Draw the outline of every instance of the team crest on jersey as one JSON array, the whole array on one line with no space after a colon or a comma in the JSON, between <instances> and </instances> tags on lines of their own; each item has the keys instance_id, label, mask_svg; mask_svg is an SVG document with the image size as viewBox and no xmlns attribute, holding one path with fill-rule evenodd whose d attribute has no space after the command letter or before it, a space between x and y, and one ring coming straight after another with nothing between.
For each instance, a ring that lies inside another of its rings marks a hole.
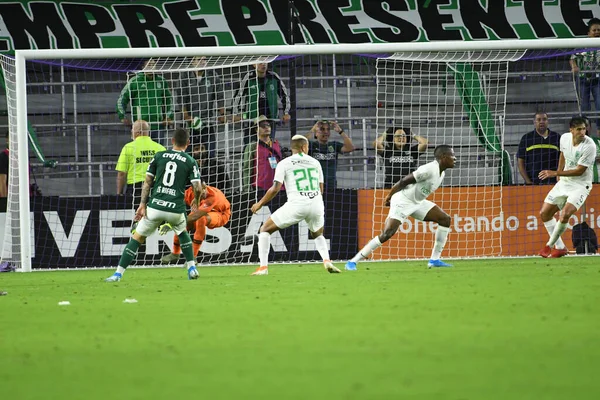
<instances>
[{"instance_id":1,"label":"team crest on jersey","mask_svg":"<svg viewBox=\"0 0 600 400\"><path fill-rule=\"evenodd\" d=\"M141 88L146 88L146 84L144 82L141 86Z\"/></svg>"},{"instance_id":2,"label":"team crest on jersey","mask_svg":"<svg viewBox=\"0 0 600 400\"><path fill-rule=\"evenodd\" d=\"M161 83L157 83L157 88L160 89L161 89L162 85Z\"/></svg>"},{"instance_id":3,"label":"team crest on jersey","mask_svg":"<svg viewBox=\"0 0 600 400\"><path fill-rule=\"evenodd\" d=\"M274 85L272 84L270 84L269 87L270 90L274 90Z\"/></svg>"},{"instance_id":4,"label":"team crest on jersey","mask_svg":"<svg viewBox=\"0 0 600 400\"><path fill-rule=\"evenodd\" d=\"M211 85L211 81L208 79L206 79L205 82L205 86L208 87Z\"/></svg>"},{"instance_id":5,"label":"team crest on jersey","mask_svg":"<svg viewBox=\"0 0 600 400\"><path fill-rule=\"evenodd\" d=\"M578 159L579 159L580 155L580 153L581 152L577 151L575 153L575 158Z\"/></svg>"},{"instance_id":6,"label":"team crest on jersey","mask_svg":"<svg viewBox=\"0 0 600 400\"><path fill-rule=\"evenodd\" d=\"M330 153L335 151L333 146L328 146L328 152L330 152Z\"/></svg>"}]
</instances>

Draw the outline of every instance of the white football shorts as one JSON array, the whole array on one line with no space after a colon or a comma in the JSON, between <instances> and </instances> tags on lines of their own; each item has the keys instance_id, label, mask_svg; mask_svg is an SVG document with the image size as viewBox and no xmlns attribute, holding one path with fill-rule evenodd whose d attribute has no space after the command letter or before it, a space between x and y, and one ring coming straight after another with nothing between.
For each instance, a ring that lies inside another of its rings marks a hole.
<instances>
[{"instance_id":1,"label":"white football shorts","mask_svg":"<svg viewBox=\"0 0 600 400\"><path fill-rule=\"evenodd\" d=\"M307 223L308 227L311 232L315 232L324 226L324 205L322 201L314 201L308 204L301 204L288 202L275 211L270 217L278 228L282 229L298 223L303 220Z\"/></svg>"},{"instance_id":2,"label":"white football shorts","mask_svg":"<svg viewBox=\"0 0 600 400\"><path fill-rule=\"evenodd\" d=\"M588 190L585 186L570 183L562 180L559 180L550 191L543 202L555 205L562 209L567 202L574 205L578 209L583 205L591 190L591 186Z\"/></svg>"},{"instance_id":3,"label":"white football shorts","mask_svg":"<svg viewBox=\"0 0 600 400\"><path fill-rule=\"evenodd\" d=\"M397 193L392 196L390 203L390 210L388 216L388 218L396 219L402 223L410 216L417 220L423 221L427 213L437 204L425 199L418 203L408 200L405 196L400 193Z\"/></svg>"},{"instance_id":4,"label":"white football shorts","mask_svg":"<svg viewBox=\"0 0 600 400\"><path fill-rule=\"evenodd\" d=\"M148 206L146 209L146 216L140 220L136 228L136 232L143 236L147 237L154 233L161 224L168 221L172 227L174 232L178 235L186 229L187 223L187 219L185 213L175 213L157 210Z\"/></svg>"}]
</instances>

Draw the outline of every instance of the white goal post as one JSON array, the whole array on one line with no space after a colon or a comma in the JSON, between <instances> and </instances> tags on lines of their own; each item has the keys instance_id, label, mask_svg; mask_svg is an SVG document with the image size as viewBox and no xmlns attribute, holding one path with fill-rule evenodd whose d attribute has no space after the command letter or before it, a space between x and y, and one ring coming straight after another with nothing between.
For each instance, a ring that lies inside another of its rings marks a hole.
<instances>
[{"instance_id":1,"label":"white goal post","mask_svg":"<svg viewBox=\"0 0 600 400\"><path fill-rule=\"evenodd\" d=\"M15 51L16 120L9 118L9 124L16 123L18 167L20 171L28 171L29 165L27 91L27 76L26 63L31 60L134 58L167 57L193 57L200 54L207 57L214 56L251 56L284 55L363 54L390 54L402 52L468 52L498 50L538 50L588 48L600 48L600 39L588 38L579 39L548 39L526 40L427 42L419 43L312 45L272 46L259 46L164 48L83 49L29 50L19 50ZM20 248L20 271L31 272L31 236L23 233L31 231L28 173L20 173L18 185L19 210Z\"/></svg>"}]
</instances>

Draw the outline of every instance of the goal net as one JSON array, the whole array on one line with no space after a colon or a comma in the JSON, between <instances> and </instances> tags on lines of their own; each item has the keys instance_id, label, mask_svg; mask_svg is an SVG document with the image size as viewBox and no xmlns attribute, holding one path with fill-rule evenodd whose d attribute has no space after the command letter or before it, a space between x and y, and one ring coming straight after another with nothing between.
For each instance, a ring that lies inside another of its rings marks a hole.
<instances>
[{"instance_id":1,"label":"goal net","mask_svg":"<svg viewBox=\"0 0 600 400\"><path fill-rule=\"evenodd\" d=\"M41 51L28 53L26 63L18 68L13 58L2 56L2 72L6 101L5 125L9 133L6 211L2 231L2 259L17 266L25 259L34 268L115 267L129 237L141 179L152 153L131 137L137 120L147 120L151 139L169 148L173 130L184 127L192 134L188 151L198 162L204 181L224 193L231 205L231 216L224 226L207 227L203 235L193 236L198 246L198 261L203 265L257 262L257 234L262 223L286 201L285 190L255 215L249 209L265 193L272 181L271 156L275 162L289 155L290 136L301 133L314 143L312 155L319 160L331 180L325 189L325 233L333 260L344 260L353 256L369 239L381 232L388 210L382 203L389 186L404 174L432 160L435 145L451 144L457 156L457 167L448 171L443 186L429 198L452 217L451 233L443 257L533 256L548 237L537 213L549 186L523 186L517 155L521 136L533 130L536 111L547 112L550 130L568 132L568 120L581 109L568 61L579 50L395 51L403 45L374 46L367 55L364 48L339 46L247 48L248 55L240 55L240 49L136 49L127 53L101 50L92 58L82 50L60 52L60 59ZM429 258L435 226L409 218L394 238L374 254L373 259L389 260ZM308 262L320 259L305 223L273 234L271 256L274 261ZM155 233L140 250L134 266L182 265L172 233L163 236ZM257 117L268 117L273 140L260 144ZM571 225L585 218L596 228L594 209L589 207ZM408 152L394 152L395 141L408 141ZM19 129L19 112L27 112L27 130ZM26 90L17 90L20 75L26 77ZM120 161L123 152L131 156L132 165ZM563 46L549 40L548 49ZM261 51L286 55L259 55ZM592 126L597 116L591 108ZM29 149L29 158L18 157ZM30 232L24 240L23 229Z\"/></svg>"}]
</instances>

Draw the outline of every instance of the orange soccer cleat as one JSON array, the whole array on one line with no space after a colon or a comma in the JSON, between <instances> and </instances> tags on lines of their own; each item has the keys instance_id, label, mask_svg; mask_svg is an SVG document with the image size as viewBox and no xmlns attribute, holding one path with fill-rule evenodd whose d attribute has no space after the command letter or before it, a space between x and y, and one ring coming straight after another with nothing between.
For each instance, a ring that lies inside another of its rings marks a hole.
<instances>
[{"instance_id":1,"label":"orange soccer cleat","mask_svg":"<svg viewBox=\"0 0 600 400\"><path fill-rule=\"evenodd\" d=\"M550 255L552 251L551 247L547 245L538 253L541 257L548 258Z\"/></svg>"},{"instance_id":2,"label":"orange soccer cleat","mask_svg":"<svg viewBox=\"0 0 600 400\"><path fill-rule=\"evenodd\" d=\"M568 250L565 248L561 249L553 248L548 258L559 258L564 256L568 254Z\"/></svg>"},{"instance_id":3,"label":"orange soccer cleat","mask_svg":"<svg viewBox=\"0 0 600 400\"><path fill-rule=\"evenodd\" d=\"M266 266L260 266L256 271L251 274L252 275L268 275L268 267Z\"/></svg>"}]
</instances>

